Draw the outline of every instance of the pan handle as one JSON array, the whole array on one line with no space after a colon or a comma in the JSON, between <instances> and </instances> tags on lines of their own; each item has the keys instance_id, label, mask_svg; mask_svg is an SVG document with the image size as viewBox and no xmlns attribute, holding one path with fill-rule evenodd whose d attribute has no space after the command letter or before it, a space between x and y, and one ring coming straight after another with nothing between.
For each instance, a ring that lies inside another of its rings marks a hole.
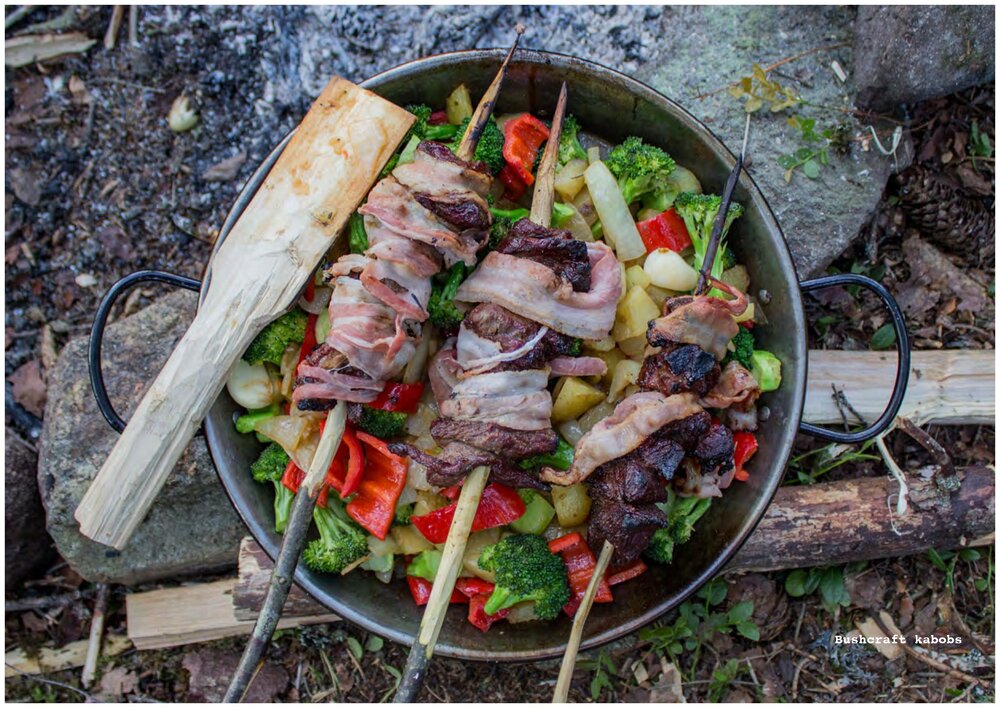
<instances>
[{"instance_id":1,"label":"pan handle","mask_svg":"<svg viewBox=\"0 0 1000 708\"><path fill-rule=\"evenodd\" d=\"M887 407L876 421L861 431L853 432L841 432L806 423L800 423L800 431L836 443L855 444L871 439L884 432L891 424L897 415L906 391L910 368L910 347L904 317L898 304L893 297L883 285L872 279L858 274L838 274L818 278L800 283L800 288L803 293L841 285L856 285L867 289L877 295L889 312L896 337L898 357L896 376L891 396Z\"/></svg>"},{"instance_id":2,"label":"pan handle","mask_svg":"<svg viewBox=\"0 0 1000 708\"><path fill-rule=\"evenodd\" d=\"M91 384L99 409L110 426L120 433L125 429L126 423L113 408L106 389L101 364L102 349L104 333L111 308L124 291L140 283L151 282L160 282L193 291L199 291L202 283L198 280L162 271L146 270L132 273L118 280L106 293L97 310L91 332L88 356L88 367Z\"/></svg>"}]
</instances>

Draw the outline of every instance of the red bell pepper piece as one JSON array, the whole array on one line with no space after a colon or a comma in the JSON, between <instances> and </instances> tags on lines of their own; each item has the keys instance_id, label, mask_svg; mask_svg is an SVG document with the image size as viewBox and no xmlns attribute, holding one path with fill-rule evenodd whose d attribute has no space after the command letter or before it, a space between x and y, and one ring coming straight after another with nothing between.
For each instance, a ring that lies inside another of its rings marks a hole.
<instances>
[{"instance_id":1,"label":"red bell pepper piece","mask_svg":"<svg viewBox=\"0 0 1000 708\"><path fill-rule=\"evenodd\" d=\"M414 601L417 606L423 606L427 604L431 593L432 583L423 578L412 576L407 576L407 581ZM466 595L464 595L456 589L454 590L450 599L450 603L462 604L469 601Z\"/></svg>"},{"instance_id":2,"label":"red bell pepper piece","mask_svg":"<svg viewBox=\"0 0 1000 708\"><path fill-rule=\"evenodd\" d=\"M637 559L635 562L607 578L608 585L613 586L632 579L644 573L649 568L641 559Z\"/></svg>"},{"instance_id":3,"label":"red bell pepper piece","mask_svg":"<svg viewBox=\"0 0 1000 708\"><path fill-rule=\"evenodd\" d=\"M461 481L460 483L444 489L439 492L440 495L452 501L456 501L460 495L461 487Z\"/></svg>"},{"instance_id":4,"label":"red bell pepper piece","mask_svg":"<svg viewBox=\"0 0 1000 708\"><path fill-rule=\"evenodd\" d=\"M339 491L342 499L346 498L357 491L361 482L363 473L365 469L365 455L360 442L353 428L347 426L344 432L341 445L338 451L338 456L346 449L346 470L343 485ZM335 457L334 463L338 462Z\"/></svg>"},{"instance_id":5,"label":"red bell pepper piece","mask_svg":"<svg viewBox=\"0 0 1000 708\"><path fill-rule=\"evenodd\" d=\"M758 442L754 433L743 431L734 433L734 466L735 468L734 479L741 481L747 481L749 478L749 474L744 468L744 464L754 455L758 448Z\"/></svg>"},{"instance_id":6,"label":"red bell pepper piece","mask_svg":"<svg viewBox=\"0 0 1000 708\"><path fill-rule=\"evenodd\" d=\"M484 594L488 597L493 592L495 585L489 581L474 577L461 577L456 580L456 590L470 598L476 595Z\"/></svg>"},{"instance_id":7,"label":"red bell pepper piece","mask_svg":"<svg viewBox=\"0 0 1000 708\"><path fill-rule=\"evenodd\" d=\"M346 506L347 513L364 528L381 540L385 539L394 517L397 503L406 481L407 471L407 463L403 458L393 454L389 451L386 443L378 438L357 430L356 439L365 446L365 458L364 471L354 497Z\"/></svg>"},{"instance_id":8,"label":"red bell pepper piece","mask_svg":"<svg viewBox=\"0 0 1000 708\"><path fill-rule=\"evenodd\" d=\"M549 542L549 550L562 556L566 569L572 596L564 608L567 615L574 616L581 602L596 567L596 559L589 547L577 531ZM614 600L606 577L599 582L594 603L608 603Z\"/></svg>"},{"instance_id":9,"label":"red bell pepper piece","mask_svg":"<svg viewBox=\"0 0 1000 708\"><path fill-rule=\"evenodd\" d=\"M293 461L289 461L284 472L281 480L283 485L288 489L294 493L298 493L299 488L305 477L305 472L298 467Z\"/></svg>"},{"instance_id":10,"label":"red bell pepper piece","mask_svg":"<svg viewBox=\"0 0 1000 708\"><path fill-rule=\"evenodd\" d=\"M428 125L442 125L448 122L447 114L445 110L439 110L431 113L428 119Z\"/></svg>"},{"instance_id":11,"label":"red bell pepper piece","mask_svg":"<svg viewBox=\"0 0 1000 708\"><path fill-rule=\"evenodd\" d=\"M491 626L497 621L507 616L511 612L509 608L498 611L496 614L490 615L486 613L484 607L491 594L484 593L471 596L469 599L469 607L468 620L474 626L484 632L488 631Z\"/></svg>"},{"instance_id":12,"label":"red bell pepper piece","mask_svg":"<svg viewBox=\"0 0 1000 708\"><path fill-rule=\"evenodd\" d=\"M527 112L507 121L503 128L504 137L503 156L505 160L524 185L531 186L534 182L534 176L532 172L537 156L539 148L549 138L549 128L541 121Z\"/></svg>"},{"instance_id":13,"label":"red bell pepper piece","mask_svg":"<svg viewBox=\"0 0 1000 708\"><path fill-rule=\"evenodd\" d=\"M681 252L692 244L690 237L683 219L671 208L651 218L637 223L638 230L648 253L660 248L665 248L677 252Z\"/></svg>"},{"instance_id":14,"label":"red bell pepper piece","mask_svg":"<svg viewBox=\"0 0 1000 708\"><path fill-rule=\"evenodd\" d=\"M505 186L504 197L511 201L517 201L522 197L527 189L527 185L522 180L516 170L506 163L499 173L498 177Z\"/></svg>"},{"instance_id":15,"label":"red bell pepper piece","mask_svg":"<svg viewBox=\"0 0 1000 708\"><path fill-rule=\"evenodd\" d=\"M389 411L411 413L415 412L424 389L423 383L404 384L389 382L372 403L367 404L374 408Z\"/></svg>"},{"instance_id":16,"label":"red bell pepper piece","mask_svg":"<svg viewBox=\"0 0 1000 708\"><path fill-rule=\"evenodd\" d=\"M525 512L526 506L515 490L502 484L492 483L485 488L472 523L471 532L476 532L509 524L522 516ZM442 543L446 541L457 504L457 502L420 516L412 516L410 521L430 543Z\"/></svg>"}]
</instances>

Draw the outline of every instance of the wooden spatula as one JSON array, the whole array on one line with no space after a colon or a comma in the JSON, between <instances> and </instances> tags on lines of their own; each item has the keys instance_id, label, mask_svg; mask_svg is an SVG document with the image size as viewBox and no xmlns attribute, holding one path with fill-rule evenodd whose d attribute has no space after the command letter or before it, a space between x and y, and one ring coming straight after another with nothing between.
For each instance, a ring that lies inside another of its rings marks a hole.
<instances>
[{"instance_id":1,"label":"wooden spatula","mask_svg":"<svg viewBox=\"0 0 1000 708\"><path fill-rule=\"evenodd\" d=\"M203 299L194 321L140 403L114 449L89 488L75 514L84 535L120 550L144 517L171 470L225 384L230 370L256 334L267 324L290 307L415 120L409 112L337 76L333 78L318 97L266 179L214 257Z\"/></svg>"}]
</instances>

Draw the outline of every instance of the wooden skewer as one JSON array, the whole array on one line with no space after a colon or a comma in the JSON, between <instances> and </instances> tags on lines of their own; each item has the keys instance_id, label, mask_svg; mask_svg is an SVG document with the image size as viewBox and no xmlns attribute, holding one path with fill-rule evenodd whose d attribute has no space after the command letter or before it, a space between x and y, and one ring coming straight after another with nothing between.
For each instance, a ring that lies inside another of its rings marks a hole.
<instances>
[{"instance_id":1,"label":"wooden skewer","mask_svg":"<svg viewBox=\"0 0 1000 708\"><path fill-rule=\"evenodd\" d=\"M265 599L255 626L224 699L226 703L241 702L254 676L262 666L266 649L277 626L286 600L293 583L294 573L305 544L317 498L325 479L327 471L340 444L346 425L347 403L338 402L329 413L318 445L306 475L294 500Z\"/></svg>"},{"instance_id":2,"label":"wooden skewer","mask_svg":"<svg viewBox=\"0 0 1000 708\"><path fill-rule=\"evenodd\" d=\"M609 541L605 540L594 571L573 621L570 636L561 666L552 701L554 703L565 703L568 699L568 694L585 624L597 592L598 586L605 573L615 549Z\"/></svg>"},{"instance_id":3,"label":"wooden skewer","mask_svg":"<svg viewBox=\"0 0 1000 708\"><path fill-rule=\"evenodd\" d=\"M721 239L728 211L738 179L742 170L748 139L751 114L747 113L744 136L742 146L733 169L728 178L723 191L720 208L715 219L703 262L700 269L695 295L701 295L708 284L708 277L711 271Z\"/></svg>"},{"instance_id":4,"label":"wooden skewer","mask_svg":"<svg viewBox=\"0 0 1000 708\"><path fill-rule=\"evenodd\" d=\"M558 157L559 144L565 113L567 98L567 87L564 81L561 87L549 135L536 177L530 215L531 221L544 226L550 226L552 210L554 198L554 183Z\"/></svg>"}]
</instances>

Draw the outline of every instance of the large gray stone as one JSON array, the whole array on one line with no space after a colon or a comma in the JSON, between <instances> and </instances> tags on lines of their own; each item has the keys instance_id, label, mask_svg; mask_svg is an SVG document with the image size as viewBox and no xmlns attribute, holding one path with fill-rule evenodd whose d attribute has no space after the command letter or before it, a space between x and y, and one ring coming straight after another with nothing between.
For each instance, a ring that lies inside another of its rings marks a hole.
<instances>
[{"instance_id":1,"label":"large gray stone","mask_svg":"<svg viewBox=\"0 0 1000 708\"><path fill-rule=\"evenodd\" d=\"M46 513L48 531L63 558L87 580L130 584L194 573L219 570L235 565L239 540L246 531L225 494L215 472L203 438L196 438L187 448L147 516L123 551L119 552L82 537L72 513L118 437L106 423L97 407L87 376L87 338L79 338L66 345L49 380L49 396L39 457L38 480ZM172 293L142 311L109 326L104 343L105 374L110 397L126 420L192 319L196 298L191 292Z\"/></svg>"},{"instance_id":2,"label":"large gray stone","mask_svg":"<svg viewBox=\"0 0 1000 708\"><path fill-rule=\"evenodd\" d=\"M40 499L37 482L37 454L13 429L7 428L5 432L5 591L16 592L24 581L53 557L52 542L45 530L45 518Z\"/></svg>"},{"instance_id":3,"label":"large gray stone","mask_svg":"<svg viewBox=\"0 0 1000 708\"><path fill-rule=\"evenodd\" d=\"M854 46L854 67L858 89L858 104L879 109L945 95L979 84L993 81L995 73L995 7L989 6L949 5L923 6L863 6L858 9Z\"/></svg>"}]
</instances>

